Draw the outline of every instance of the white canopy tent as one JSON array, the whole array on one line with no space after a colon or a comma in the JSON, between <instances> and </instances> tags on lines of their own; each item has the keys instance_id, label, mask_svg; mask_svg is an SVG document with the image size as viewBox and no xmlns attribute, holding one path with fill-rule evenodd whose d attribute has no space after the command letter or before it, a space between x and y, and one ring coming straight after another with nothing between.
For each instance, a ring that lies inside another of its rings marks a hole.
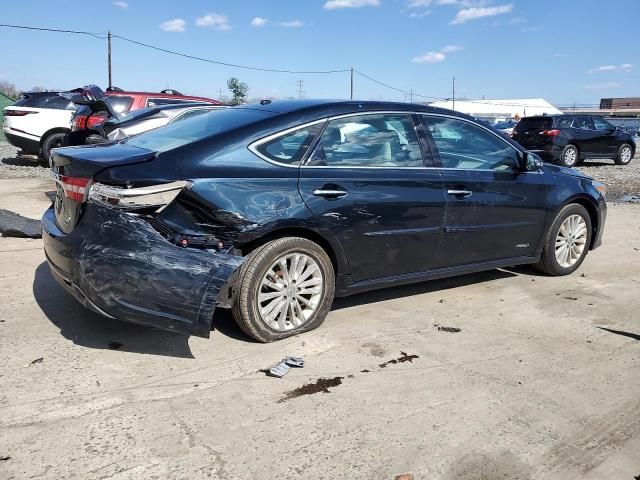
<instances>
[{"instance_id":1,"label":"white canopy tent","mask_svg":"<svg viewBox=\"0 0 640 480\"><path fill-rule=\"evenodd\" d=\"M430 106L454 110L474 116L479 117L491 117L512 118L516 116L520 117L546 114L547 115L562 114L562 112L544 99L539 98L537 99L517 99L495 100L456 100L454 109L454 102L450 100L431 103Z\"/></svg>"}]
</instances>

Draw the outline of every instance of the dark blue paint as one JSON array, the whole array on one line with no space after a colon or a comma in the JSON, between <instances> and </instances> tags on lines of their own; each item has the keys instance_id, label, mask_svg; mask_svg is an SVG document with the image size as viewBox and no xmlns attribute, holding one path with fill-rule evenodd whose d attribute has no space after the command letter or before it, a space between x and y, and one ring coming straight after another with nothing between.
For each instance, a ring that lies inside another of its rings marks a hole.
<instances>
[{"instance_id":1,"label":"dark blue paint","mask_svg":"<svg viewBox=\"0 0 640 480\"><path fill-rule=\"evenodd\" d=\"M204 336L206 328L203 318L210 314L216 302L225 304L227 299L213 298L228 287L228 279L245 254L265 239L286 235L308 236L328 250L336 267L337 295L515 264L537 262L541 253L544 234L558 211L569 202L577 201L589 208L595 228L592 249L600 244L606 212L605 201L588 178L573 170L546 164L542 171L472 171L444 169L429 133L414 117L426 168L347 168L280 166L265 161L246 148L251 142L297 125L342 114L376 111L414 112L448 114L473 121L470 117L453 112L415 105L374 102L302 102L276 102L263 106L251 106L266 112L261 120L160 153L121 144L57 150L59 173L92 176L94 181L114 185L140 186L178 180L191 180L194 185L155 217L178 235L211 236L223 243L220 253L174 246L142 217L132 217L87 203L75 231L65 236L57 229L50 210L43 218L45 249L52 267L80 288L98 307L114 317ZM349 193L339 199L314 196L314 189L341 189ZM447 195L447 190L461 188L474 191L468 199ZM505 138L518 152L525 153L521 146Z\"/></svg>"}]
</instances>

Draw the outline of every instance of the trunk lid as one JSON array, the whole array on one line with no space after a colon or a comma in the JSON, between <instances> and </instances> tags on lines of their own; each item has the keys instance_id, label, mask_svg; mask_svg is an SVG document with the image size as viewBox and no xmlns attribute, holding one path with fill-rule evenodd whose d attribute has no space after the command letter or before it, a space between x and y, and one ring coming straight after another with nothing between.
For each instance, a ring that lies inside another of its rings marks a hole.
<instances>
[{"instance_id":1,"label":"trunk lid","mask_svg":"<svg viewBox=\"0 0 640 480\"><path fill-rule=\"evenodd\" d=\"M86 200L93 177L103 170L110 167L151 161L156 157L156 152L122 144L104 144L87 147L71 147L55 149L52 153L53 174L56 181L56 197L54 203L54 207L57 226L66 234L71 233L82 216L83 210L83 205Z\"/></svg>"}]
</instances>

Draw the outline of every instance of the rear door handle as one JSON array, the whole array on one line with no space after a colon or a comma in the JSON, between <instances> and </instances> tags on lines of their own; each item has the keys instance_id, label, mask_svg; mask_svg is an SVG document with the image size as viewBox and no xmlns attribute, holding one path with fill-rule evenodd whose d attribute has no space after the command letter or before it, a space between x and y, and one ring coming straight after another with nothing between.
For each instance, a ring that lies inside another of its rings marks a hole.
<instances>
[{"instance_id":1,"label":"rear door handle","mask_svg":"<svg viewBox=\"0 0 640 480\"><path fill-rule=\"evenodd\" d=\"M345 191L337 189L313 189L313 195L328 198L339 198L347 195L349 193Z\"/></svg>"},{"instance_id":2,"label":"rear door handle","mask_svg":"<svg viewBox=\"0 0 640 480\"><path fill-rule=\"evenodd\" d=\"M467 190L463 190L451 189L446 192L450 195L454 195L453 196L465 198L471 196L472 192Z\"/></svg>"}]
</instances>

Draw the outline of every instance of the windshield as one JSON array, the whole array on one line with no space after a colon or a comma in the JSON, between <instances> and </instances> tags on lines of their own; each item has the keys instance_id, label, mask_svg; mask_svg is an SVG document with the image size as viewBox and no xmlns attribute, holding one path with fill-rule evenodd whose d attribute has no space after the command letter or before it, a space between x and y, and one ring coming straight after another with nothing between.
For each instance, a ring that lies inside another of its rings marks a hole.
<instances>
[{"instance_id":1,"label":"windshield","mask_svg":"<svg viewBox=\"0 0 640 480\"><path fill-rule=\"evenodd\" d=\"M266 118L274 114L270 112L240 108L228 108L230 109L217 110L190 118L155 129L129 138L122 142L137 147L159 152L167 151L211 136L238 128Z\"/></svg>"}]
</instances>

